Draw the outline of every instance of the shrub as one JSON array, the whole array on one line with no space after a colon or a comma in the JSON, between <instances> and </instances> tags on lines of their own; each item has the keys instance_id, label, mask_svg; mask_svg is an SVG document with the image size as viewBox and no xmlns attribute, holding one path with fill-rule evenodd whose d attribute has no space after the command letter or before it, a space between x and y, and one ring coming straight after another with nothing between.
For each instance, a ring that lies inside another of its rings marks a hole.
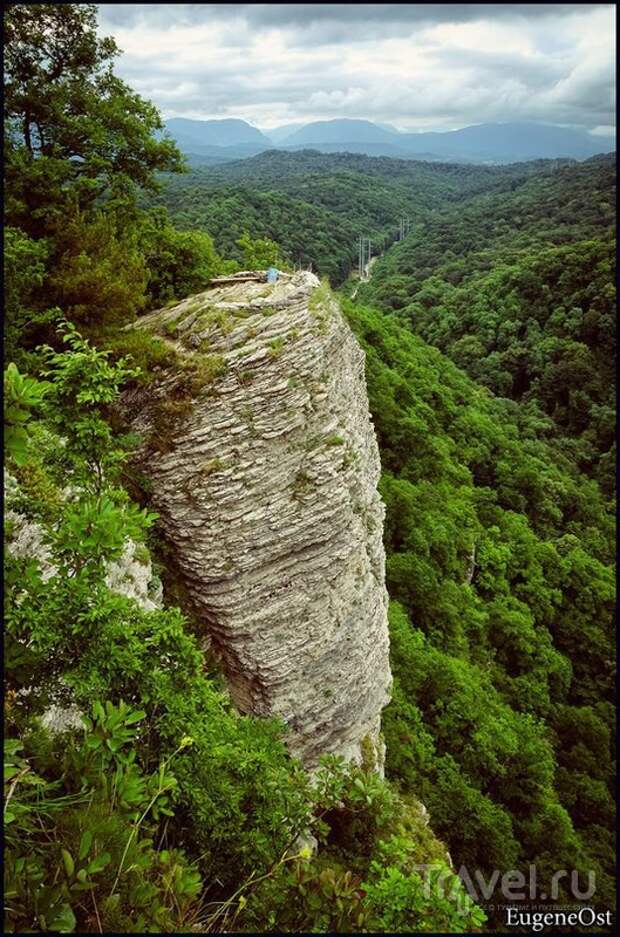
<instances>
[{"instance_id":1,"label":"shrub","mask_svg":"<svg viewBox=\"0 0 620 937\"><path fill-rule=\"evenodd\" d=\"M85 732L53 739L42 728L32 730L22 739L10 738L5 741L5 894L7 901L5 920L8 931L113 931L174 930L190 919L203 883L181 850L162 849L154 844L162 819L173 817L172 803L178 783L168 768L173 756L161 761L155 772L147 776L136 763L136 728L145 713L120 705L93 703L92 718L83 717ZM182 738L179 751L190 741Z\"/></svg>"}]
</instances>

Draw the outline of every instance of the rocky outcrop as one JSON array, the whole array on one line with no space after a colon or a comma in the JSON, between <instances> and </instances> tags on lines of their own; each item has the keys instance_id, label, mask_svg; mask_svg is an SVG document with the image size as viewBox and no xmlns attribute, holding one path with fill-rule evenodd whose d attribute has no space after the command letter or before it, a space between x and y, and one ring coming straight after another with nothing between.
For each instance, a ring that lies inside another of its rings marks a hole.
<instances>
[{"instance_id":1,"label":"rocky outcrop","mask_svg":"<svg viewBox=\"0 0 620 937\"><path fill-rule=\"evenodd\" d=\"M282 717L289 727L289 749L311 768L326 751L381 768L380 714L389 699L390 683L382 530L384 510L376 488L380 471L379 454L368 407L364 374L364 357L329 289L309 272L280 277L276 284L245 282L216 287L140 319L137 326L164 340L177 361L154 384L128 392L122 401L125 415L144 440L136 458L178 567L188 597L222 664L234 703L241 712Z\"/></svg>"}]
</instances>

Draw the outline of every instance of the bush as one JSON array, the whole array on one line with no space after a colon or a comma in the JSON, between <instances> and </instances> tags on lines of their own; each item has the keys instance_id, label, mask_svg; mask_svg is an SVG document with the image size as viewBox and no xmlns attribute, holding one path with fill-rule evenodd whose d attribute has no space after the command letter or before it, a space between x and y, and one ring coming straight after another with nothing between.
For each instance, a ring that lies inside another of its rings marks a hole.
<instances>
[{"instance_id":1,"label":"bush","mask_svg":"<svg viewBox=\"0 0 620 937\"><path fill-rule=\"evenodd\" d=\"M169 770L170 758L162 761L156 772L147 776L136 763L136 727L145 714L120 704L94 702L91 719L83 717L85 729L81 738L74 730L70 737L54 738L40 728L29 731L22 741L16 738L5 739L5 895L8 903L5 920L8 931L78 931L133 932L185 929L192 916L203 883L180 849L163 849L154 842L162 818L173 817L172 803L178 783Z\"/></svg>"},{"instance_id":2,"label":"bush","mask_svg":"<svg viewBox=\"0 0 620 937\"><path fill-rule=\"evenodd\" d=\"M205 289L210 279L224 270L225 264L215 250L212 238L206 233L199 231L179 231L170 224L165 209L158 208L147 213L142 220L139 231L140 246L148 269L148 299L150 307L156 307L176 298L180 299Z\"/></svg>"}]
</instances>

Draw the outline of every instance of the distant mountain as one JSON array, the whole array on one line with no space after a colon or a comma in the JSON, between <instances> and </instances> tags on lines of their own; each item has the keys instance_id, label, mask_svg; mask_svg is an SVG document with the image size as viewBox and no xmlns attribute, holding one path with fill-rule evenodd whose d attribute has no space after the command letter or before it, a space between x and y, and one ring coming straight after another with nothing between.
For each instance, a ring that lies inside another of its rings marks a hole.
<instances>
[{"instance_id":1,"label":"distant mountain","mask_svg":"<svg viewBox=\"0 0 620 937\"><path fill-rule=\"evenodd\" d=\"M337 143L345 140L350 143L369 142L374 142L387 140L386 133L391 136L398 135L399 131L390 124L363 120L345 119L340 120L313 122L309 124L299 123L293 123L281 126L265 132L271 141L279 145L292 146L308 145L315 138L327 143L331 137L335 137ZM383 132L378 136L376 132L377 128Z\"/></svg>"},{"instance_id":2,"label":"distant mountain","mask_svg":"<svg viewBox=\"0 0 620 937\"><path fill-rule=\"evenodd\" d=\"M397 128L392 125L388 123L380 122L375 122L376 126L380 128L389 132L398 134L400 132Z\"/></svg>"},{"instance_id":3,"label":"distant mountain","mask_svg":"<svg viewBox=\"0 0 620 937\"><path fill-rule=\"evenodd\" d=\"M166 128L193 164L209 164L248 157L273 148L292 150L311 148L325 153L342 152L439 162L503 164L539 159L564 158L583 160L595 155L615 151L614 138L595 137L585 132L546 124L526 123L482 124L445 132L401 132L385 124L379 125L367 120L341 119L286 125L264 133L242 120L228 119L203 121L175 118L167 121Z\"/></svg>"},{"instance_id":4,"label":"distant mountain","mask_svg":"<svg viewBox=\"0 0 620 937\"><path fill-rule=\"evenodd\" d=\"M415 155L427 150L449 159L463 157L471 160L507 162L520 161L542 158L566 158L584 159L600 153L614 151L616 141L608 138L594 137L584 131L573 130L552 125L521 122L523 123L484 124L467 127L459 130L444 132L404 133L399 135L399 143Z\"/></svg>"},{"instance_id":5,"label":"distant mountain","mask_svg":"<svg viewBox=\"0 0 620 937\"><path fill-rule=\"evenodd\" d=\"M380 125L364 120L337 119L310 123L280 140L279 145L288 148L312 147L323 152L343 151L408 158L470 162L504 163L546 158L564 158L585 159L598 153L614 151L615 142L607 138L596 138L585 132L550 125L531 123L479 124L454 131L409 133L401 132L385 124Z\"/></svg>"},{"instance_id":6,"label":"distant mountain","mask_svg":"<svg viewBox=\"0 0 620 937\"><path fill-rule=\"evenodd\" d=\"M266 136L275 144L279 144L296 131L305 126L305 124L301 123L293 123L285 125L265 131Z\"/></svg>"},{"instance_id":7,"label":"distant mountain","mask_svg":"<svg viewBox=\"0 0 620 937\"><path fill-rule=\"evenodd\" d=\"M425 152L413 154L407 146L399 145L399 139L397 135L394 142L383 141L379 142L361 142L353 140L349 140L338 142L325 142L313 144L303 144L289 145L288 141L279 145L276 149L291 151L297 151L304 150L309 148L321 153L349 153L380 157L387 156L396 159L412 159L436 162L446 161L445 157L435 153ZM460 158L458 162L471 162L465 158Z\"/></svg>"},{"instance_id":8,"label":"distant mountain","mask_svg":"<svg viewBox=\"0 0 620 937\"><path fill-rule=\"evenodd\" d=\"M233 161L246 159L273 148L273 144L267 146L251 144L241 144L228 146L197 145L192 148L191 146L181 148L191 166L198 166L213 165Z\"/></svg>"},{"instance_id":9,"label":"distant mountain","mask_svg":"<svg viewBox=\"0 0 620 937\"><path fill-rule=\"evenodd\" d=\"M371 143L394 142L395 132L386 130L371 121L344 118L325 121L318 121L306 125L286 138L283 143L288 146L296 145L315 146L319 144L347 143Z\"/></svg>"},{"instance_id":10,"label":"distant mountain","mask_svg":"<svg viewBox=\"0 0 620 937\"><path fill-rule=\"evenodd\" d=\"M271 147L271 141L261 131L241 119L201 120L194 120L182 118L173 118L166 121L166 128L182 150L187 153L199 153L206 152L205 148L212 147L248 146L254 147L251 155L263 149Z\"/></svg>"}]
</instances>

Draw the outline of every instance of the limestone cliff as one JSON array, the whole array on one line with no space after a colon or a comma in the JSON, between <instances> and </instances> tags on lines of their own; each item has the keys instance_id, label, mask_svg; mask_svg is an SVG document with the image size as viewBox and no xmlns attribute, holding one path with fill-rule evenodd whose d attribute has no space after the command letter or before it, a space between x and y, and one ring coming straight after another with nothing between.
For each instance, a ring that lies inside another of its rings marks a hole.
<instances>
[{"instance_id":1,"label":"limestone cliff","mask_svg":"<svg viewBox=\"0 0 620 937\"><path fill-rule=\"evenodd\" d=\"M357 761L371 754L381 769L380 714L389 699L390 683L382 529L384 509L376 489L380 471L379 454L368 407L364 375L364 357L329 290L310 272L280 277L277 283L241 282L216 287L140 319L137 326L163 338L175 352L176 364L153 385L127 393L122 404L126 415L144 439L136 460L148 481L152 506L157 510L194 609L220 660L239 711L281 717L289 725L289 748L311 768L323 752L334 752Z\"/></svg>"}]
</instances>

